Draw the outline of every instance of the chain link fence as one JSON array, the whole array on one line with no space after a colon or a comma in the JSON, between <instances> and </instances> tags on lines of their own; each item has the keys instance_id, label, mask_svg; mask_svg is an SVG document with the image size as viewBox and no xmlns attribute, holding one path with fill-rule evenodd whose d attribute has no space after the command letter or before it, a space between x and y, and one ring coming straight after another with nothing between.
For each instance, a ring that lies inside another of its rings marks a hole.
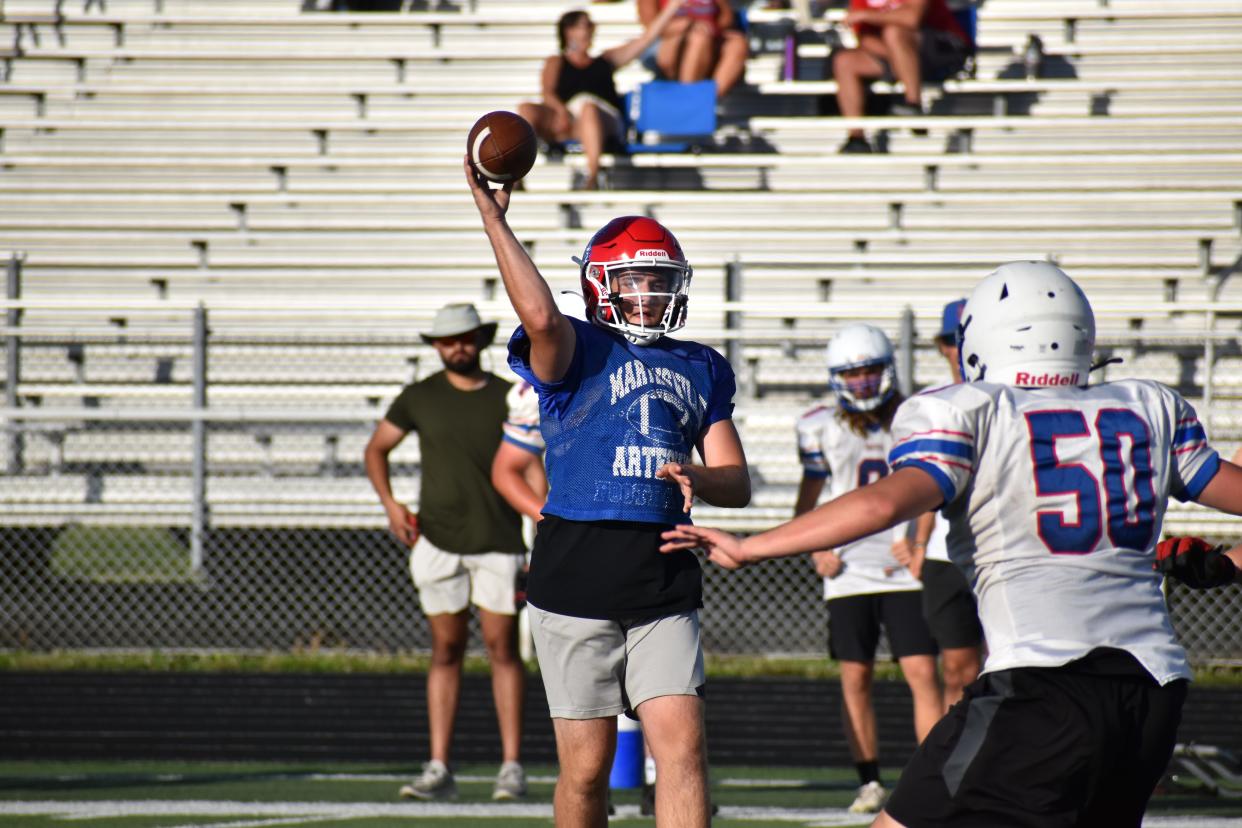
<instances>
[{"instance_id":1,"label":"chain link fence","mask_svg":"<svg viewBox=\"0 0 1242 828\"><path fill-rule=\"evenodd\" d=\"M385 532L385 519L363 470L362 451L376 422L404 383L438 368L434 355L411 334L286 334L261 338L209 331L205 320L181 318L167 329L40 333L36 326L4 339L11 401L0 416L0 594L0 647L21 649L120 648L263 650L333 647L385 652L428 650L430 637L407 573L406 552ZM819 580L806 559L789 559L736 573L706 568L705 646L710 654L826 655L826 619ZM803 385L760 397L753 388L739 398L738 421L756 477L755 505L746 510L696 509L699 521L752 532L789 516L799 473L792 424L822 380L820 342L779 346ZM1176 586L1169 595L1175 624L1197 663L1242 661L1242 594L1237 587L1199 594ZM1203 405L1203 341L1186 338L1143 342L1133 371L1164 365L1162 378ZM1209 424L1219 448L1231 454L1242 436L1236 400L1220 390L1238 386L1236 333L1215 342L1217 388ZM1172 511L1165 529L1242 541L1242 523L1193 507ZM412 504L418 496L418 440L409 438L391 456L396 495ZM924 342L905 357L917 384L940 381L938 356ZM1134 344L1116 340L1109 351L1136 357ZM487 359L496 370L505 363L497 345ZM741 357L763 359L754 349Z\"/></svg>"}]
</instances>

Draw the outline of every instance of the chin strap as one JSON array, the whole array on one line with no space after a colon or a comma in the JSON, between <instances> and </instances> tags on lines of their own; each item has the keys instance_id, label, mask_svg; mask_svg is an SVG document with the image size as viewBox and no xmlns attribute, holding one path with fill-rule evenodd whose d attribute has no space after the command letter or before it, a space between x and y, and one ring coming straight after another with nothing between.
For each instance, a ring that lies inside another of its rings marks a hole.
<instances>
[{"instance_id":1,"label":"chin strap","mask_svg":"<svg viewBox=\"0 0 1242 828\"><path fill-rule=\"evenodd\" d=\"M1103 360L1090 366L1088 373L1093 372L1106 366L1114 364L1123 364L1123 358L1114 356Z\"/></svg>"}]
</instances>

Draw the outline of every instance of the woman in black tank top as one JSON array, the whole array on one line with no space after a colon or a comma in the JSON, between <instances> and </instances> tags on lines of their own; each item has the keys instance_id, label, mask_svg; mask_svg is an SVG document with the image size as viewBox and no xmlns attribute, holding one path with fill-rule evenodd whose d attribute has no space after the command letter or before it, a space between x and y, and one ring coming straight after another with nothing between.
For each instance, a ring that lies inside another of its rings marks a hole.
<instances>
[{"instance_id":1,"label":"woman in black tank top","mask_svg":"<svg viewBox=\"0 0 1242 828\"><path fill-rule=\"evenodd\" d=\"M585 11L569 11L560 18L557 28L561 51L545 60L542 75L542 102L522 102L517 109L545 142L556 143L574 140L580 141L587 163L586 189L597 189L600 158L608 140L622 141L622 104L613 79L615 71L640 55L657 39L685 1L671 0L640 36L593 57L590 53L595 26Z\"/></svg>"}]
</instances>

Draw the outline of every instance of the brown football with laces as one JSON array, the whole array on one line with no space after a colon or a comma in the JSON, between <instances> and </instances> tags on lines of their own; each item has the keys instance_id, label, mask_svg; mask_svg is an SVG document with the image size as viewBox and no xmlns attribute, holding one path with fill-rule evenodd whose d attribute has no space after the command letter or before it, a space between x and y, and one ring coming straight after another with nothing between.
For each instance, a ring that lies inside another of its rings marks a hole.
<instances>
[{"instance_id":1,"label":"brown football with laces","mask_svg":"<svg viewBox=\"0 0 1242 828\"><path fill-rule=\"evenodd\" d=\"M533 129L527 121L517 114L503 110L488 113L479 118L468 133L467 150L472 165L478 173L488 180L499 183L518 181L533 168L537 153L537 140Z\"/></svg>"}]
</instances>

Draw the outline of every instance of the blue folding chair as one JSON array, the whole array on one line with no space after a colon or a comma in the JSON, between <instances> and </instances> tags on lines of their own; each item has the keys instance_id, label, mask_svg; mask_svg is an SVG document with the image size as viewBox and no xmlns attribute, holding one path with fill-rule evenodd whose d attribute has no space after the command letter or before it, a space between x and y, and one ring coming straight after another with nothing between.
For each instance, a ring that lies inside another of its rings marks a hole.
<instances>
[{"instance_id":1,"label":"blue folding chair","mask_svg":"<svg viewBox=\"0 0 1242 828\"><path fill-rule=\"evenodd\" d=\"M626 95L625 100L630 139L626 149L629 153L680 152L710 142L716 129L716 84L711 79L693 83L683 83L672 81L652 81L641 84L636 90Z\"/></svg>"}]
</instances>

